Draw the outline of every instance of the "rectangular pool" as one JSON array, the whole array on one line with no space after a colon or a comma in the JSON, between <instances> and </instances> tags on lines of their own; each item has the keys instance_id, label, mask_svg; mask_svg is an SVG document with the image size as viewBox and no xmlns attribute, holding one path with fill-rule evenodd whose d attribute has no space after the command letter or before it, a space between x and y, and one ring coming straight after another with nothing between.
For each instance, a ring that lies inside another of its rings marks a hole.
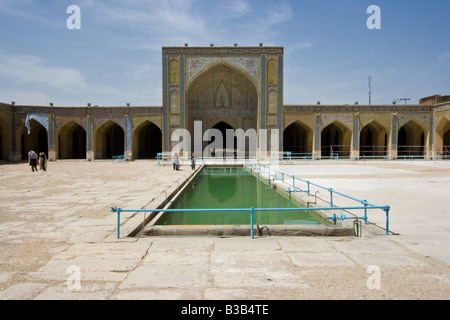
<instances>
[{"instance_id":1,"label":"rectangular pool","mask_svg":"<svg viewBox=\"0 0 450 320\"><path fill-rule=\"evenodd\" d=\"M204 167L200 172L171 204L170 209L217 209L224 208L228 209L241 208L290 208L301 207L301 205L293 200L287 195L271 187L242 167ZM250 225L250 212L235 212L231 211L225 212L203 211L201 212L168 212L156 223L160 225ZM314 225L329 224L326 220L312 211L264 211L255 213L254 223L261 225Z\"/></svg>"}]
</instances>

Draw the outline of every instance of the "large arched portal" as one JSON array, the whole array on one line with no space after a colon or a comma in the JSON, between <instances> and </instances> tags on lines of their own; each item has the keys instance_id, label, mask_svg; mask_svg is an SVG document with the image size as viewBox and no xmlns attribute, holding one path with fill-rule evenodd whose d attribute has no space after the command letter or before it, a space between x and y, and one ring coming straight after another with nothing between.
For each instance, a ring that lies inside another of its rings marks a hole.
<instances>
[{"instance_id":1,"label":"large arched portal","mask_svg":"<svg viewBox=\"0 0 450 320\"><path fill-rule=\"evenodd\" d=\"M84 128L80 125L73 121L72 120L57 130L57 151L58 159L86 159L86 132Z\"/></svg>"},{"instance_id":2,"label":"large arched portal","mask_svg":"<svg viewBox=\"0 0 450 320\"><path fill-rule=\"evenodd\" d=\"M402 157L407 156L421 157L425 155L425 144L426 138L424 129L419 124L412 120L405 124L399 129L398 136L398 156Z\"/></svg>"},{"instance_id":3,"label":"large arched portal","mask_svg":"<svg viewBox=\"0 0 450 320\"><path fill-rule=\"evenodd\" d=\"M372 121L363 128L360 133L360 157L378 157L387 155L387 130L376 121Z\"/></svg>"},{"instance_id":4,"label":"large arched portal","mask_svg":"<svg viewBox=\"0 0 450 320\"><path fill-rule=\"evenodd\" d=\"M121 126L114 122L109 119L95 130L94 150L96 159L111 159L113 156L122 155L124 154L124 131Z\"/></svg>"},{"instance_id":5,"label":"large arched portal","mask_svg":"<svg viewBox=\"0 0 450 320\"><path fill-rule=\"evenodd\" d=\"M325 158L330 157L335 157L337 156L341 158L350 157L351 139L351 131L339 122L335 121L323 129L321 135L321 156Z\"/></svg>"},{"instance_id":6,"label":"large arched portal","mask_svg":"<svg viewBox=\"0 0 450 320\"><path fill-rule=\"evenodd\" d=\"M256 86L250 78L243 72L226 63L219 63L201 74L189 85L186 96L186 100L187 128L191 134L192 139L191 144L191 151L200 152L204 150L195 150L193 146L205 148L205 143L194 145L194 138L199 139L198 135L194 137L194 121L198 127L201 122L201 140L205 131L217 124L220 131L225 122L229 127L246 131L250 129L257 130L258 106L258 95Z\"/></svg>"},{"instance_id":7,"label":"large arched portal","mask_svg":"<svg viewBox=\"0 0 450 320\"><path fill-rule=\"evenodd\" d=\"M312 148L313 134L312 130L298 121L296 121L290 125L284 130L283 135L283 151L290 152L303 156L304 155L312 153Z\"/></svg>"},{"instance_id":8,"label":"large arched portal","mask_svg":"<svg viewBox=\"0 0 450 320\"><path fill-rule=\"evenodd\" d=\"M133 149L132 153L133 153L135 159L155 159L158 153L162 152L162 133L159 127L147 120L142 123L134 130Z\"/></svg>"}]
</instances>

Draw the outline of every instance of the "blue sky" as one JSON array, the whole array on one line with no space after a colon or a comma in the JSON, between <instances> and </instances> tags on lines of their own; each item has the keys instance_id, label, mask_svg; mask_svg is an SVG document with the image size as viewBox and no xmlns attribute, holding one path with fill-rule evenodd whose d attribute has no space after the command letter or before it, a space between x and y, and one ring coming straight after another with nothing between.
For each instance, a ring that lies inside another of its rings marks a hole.
<instances>
[{"instance_id":1,"label":"blue sky","mask_svg":"<svg viewBox=\"0 0 450 320\"><path fill-rule=\"evenodd\" d=\"M51 101L56 106L85 106L87 102L101 106L121 106L127 103L137 106L162 106L161 46L183 46L186 41L191 46L231 46L236 43L241 46L257 46L261 42L266 46L283 46L285 51L284 78L284 104L314 104L319 100L324 104L339 104L368 103L368 76L372 77L372 104L391 104L395 98L410 98L409 104L416 104L421 97L437 94L450 94L450 0L288 0L284 1L256 0L226 0L220 1L180 0L0 0L0 101L28 105L47 105ZM69 30L65 24L70 15L66 12L69 5L78 5L81 10L81 30ZM381 30L369 30L365 23L371 15L366 12L371 4L381 8Z\"/></svg>"}]
</instances>

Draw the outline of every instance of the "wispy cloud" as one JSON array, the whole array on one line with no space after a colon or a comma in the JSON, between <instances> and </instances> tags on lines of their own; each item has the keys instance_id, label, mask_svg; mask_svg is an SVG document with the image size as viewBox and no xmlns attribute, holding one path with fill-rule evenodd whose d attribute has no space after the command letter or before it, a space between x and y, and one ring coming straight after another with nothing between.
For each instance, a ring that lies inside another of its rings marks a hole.
<instances>
[{"instance_id":1,"label":"wispy cloud","mask_svg":"<svg viewBox=\"0 0 450 320\"><path fill-rule=\"evenodd\" d=\"M208 37L207 21L207 17L201 15L193 6L196 1L190 0L175 0L171 1L159 0L151 0L147 1L141 0L122 1L116 0L110 1L98 1L95 7L98 11L99 20L102 24L136 30L141 36L142 34L151 36L152 41L165 41L170 42L177 41L188 38L197 38Z\"/></svg>"},{"instance_id":2,"label":"wispy cloud","mask_svg":"<svg viewBox=\"0 0 450 320\"><path fill-rule=\"evenodd\" d=\"M8 97L16 101L21 104L45 104L51 101L66 101L65 103L76 105L84 104L85 102L79 101L79 97L90 97L104 101L121 92L117 88L109 84L101 84L88 82L82 72L76 69L65 67L56 66L51 64L36 56L21 54L12 54L6 53L0 50L0 83L2 100L8 101ZM114 104L111 100L107 102Z\"/></svg>"},{"instance_id":3,"label":"wispy cloud","mask_svg":"<svg viewBox=\"0 0 450 320\"><path fill-rule=\"evenodd\" d=\"M54 27L60 26L58 20L53 17L49 18L47 15L47 11L33 0L23 0L19 1L11 0L0 0L0 13L10 16L13 16L21 20L47 26ZM30 10L31 7L35 10Z\"/></svg>"},{"instance_id":4,"label":"wispy cloud","mask_svg":"<svg viewBox=\"0 0 450 320\"><path fill-rule=\"evenodd\" d=\"M0 51L0 75L9 79L15 84L24 84L31 83L39 85L39 84L69 91L82 89L87 87L84 77L79 71L65 67L49 66L41 59L35 56L22 54L18 55L7 54Z\"/></svg>"},{"instance_id":5,"label":"wispy cloud","mask_svg":"<svg viewBox=\"0 0 450 320\"><path fill-rule=\"evenodd\" d=\"M293 15L291 6L284 2L271 3L262 7L259 2L254 2L243 0L201 1L195 0L133 0L129 1L111 0L109 1L97 1L95 6L89 9L98 11L96 22L108 26L133 30L135 33L127 33L132 37L147 37L149 43L142 44L141 48L155 48L160 49L161 45L181 45L185 42L195 45L206 45L211 42L229 44L234 41L246 42L251 38L253 43L263 39L269 40L276 37L277 33L274 27L290 20Z\"/></svg>"}]
</instances>

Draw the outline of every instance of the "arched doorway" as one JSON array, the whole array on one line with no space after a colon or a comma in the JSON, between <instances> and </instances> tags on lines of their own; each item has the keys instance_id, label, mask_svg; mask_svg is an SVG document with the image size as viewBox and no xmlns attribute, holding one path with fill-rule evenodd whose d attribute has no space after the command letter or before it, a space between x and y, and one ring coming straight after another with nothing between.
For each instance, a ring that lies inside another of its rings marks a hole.
<instances>
[{"instance_id":1,"label":"arched doorway","mask_svg":"<svg viewBox=\"0 0 450 320\"><path fill-rule=\"evenodd\" d=\"M0 160L3 160L4 159L3 152L4 154L3 145L3 128L0 122Z\"/></svg>"},{"instance_id":2,"label":"arched doorway","mask_svg":"<svg viewBox=\"0 0 450 320\"><path fill-rule=\"evenodd\" d=\"M86 132L84 128L80 125L74 121L70 121L62 127L57 130L57 151L58 159L86 159Z\"/></svg>"},{"instance_id":3,"label":"arched doorway","mask_svg":"<svg viewBox=\"0 0 450 320\"><path fill-rule=\"evenodd\" d=\"M445 133L444 132L443 147L443 155L448 156L450 156L450 129L447 129Z\"/></svg>"},{"instance_id":4,"label":"arched doorway","mask_svg":"<svg viewBox=\"0 0 450 320\"><path fill-rule=\"evenodd\" d=\"M435 143L435 147L437 155L449 156L450 154L450 121L446 118L442 118L439 122L436 128Z\"/></svg>"},{"instance_id":5,"label":"arched doorway","mask_svg":"<svg viewBox=\"0 0 450 320\"><path fill-rule=\"evenodd\" d=\"M124 154L124 131L121 126L120 126L112 120L108 120L97 128L95 131L94 147L95 157L97 159L111 159L113 156L122 155Z\"/></svg>"},{"instance_id":6,"label":"arched doorway","mask_svg":"<svg viewBox=\"0 0 450 320\"><path fill-rule=\"evenodd\" d=\"M162 151L162 133L159 127L150 121L146 120L137 127L134 132L133 145L133 152L135 159L155 159L158 153Z\"/></svg>"},{"instance_id":7,"label":"arched doorway","mask_svg":"<svg viewBox=\"0 0 450 320\"><path fill-rule=\"evenodd\" d=\"M283 151L287 152L291 152L294 154L302 156L312 154L312 130L298 121L296 121L288 126L283 133Z\"/></svg>"},{"instance_id":8,"label":"arched doorway","mask_svg":"<svg viewBox=\"0 0 450 320\"><path fill-rule=\"evenodd\" d=\"M381 157L387 155L387 130L376 121L372 121L363 128L360 133L360 157Z\"/></svg>"},{"instance_id":9,"label":"arched doorway","mask_svg":"<svg viewBox=\"0 0 450 320\"><path fill-rule=\"evenodd\" d=\"M11 142L11 132L9 124L6 121L3 117L0 117L0 160L7 160L8 158L8 153L12 151Z\"/></svg>"},{"instance_id":10,"label":"arched doorway","mask_svg":"<svg viewBox=\"0 0 450 320\"><path fill-rule=\"evenodd\" d=\"M351 141L351 131L344 126L340 123L335 121L324 128L321 133L321 157L324 158L334 157L345 158L350 157Z\"/></svg>"},{"instance_id":11,"label":"arched doorway","mask_svg":"<svg viewBox=\"0 0 450 320\"><path fill-rule=\"evenodd\" d=\"M421 157L425 155L426 138L424 129L419 124L412 120L405 124L399 129L398 134L398 156L401 157L411 156L414 157Z\"/></svg>"},{"instance_id":12,"label":"arched doorway","mask_svg":"<svg viewBox=\"0 0 450 320\"><path fill-rule=\"evenodd\" d=\"M194 146L194 122L202 122L201 136L203 137L205 130L215 127L220 130L227 128L241 129L246 132L250 129L257 130L258 108L258 94L256 85L251 78L244 72L225 62L222 62L211 67L198 76L188 85L186 93L186 104L187 128L191 134L191 150L196 152L203 151L208 144L202 143L203 150L196 150L193 148L201 145ZM229 127L225 126L226 123Z\"/></svg>"},{"instance_id":13,"label":"arched doorway","mask_svg":"<svg viewBox=\"0 0 450 320\"><path fill-rule=\"evenodd\" d=\"M44 152L48 159L48 133L46 128L42 124L32 118L29 122L30 127L30 131L28 134L26 126L22 126L18 131L20 141L22 157L23 161L27 159L27 155L30 150L34 150L37 154L38 153Z\"/></svg>"},{"instance_id":14,"label":"arched doorway","mask_svg":"<svg viewBox=\"0 0 450 320\"><path fill-rule=\"evenodd\" d=\"M214 125L211 129L216 129L210 131L206 138L209 141L205 141L205 147L209 147L212 156L219 156L228 157L232 156L235 157L237 149L237 139L235 133L235 129L230 125L224 121L220 121ZM232 135L232 141L231 138L230 132ZM226 132L230 129L231 131Z\"/></svg>"}]
</instances>

